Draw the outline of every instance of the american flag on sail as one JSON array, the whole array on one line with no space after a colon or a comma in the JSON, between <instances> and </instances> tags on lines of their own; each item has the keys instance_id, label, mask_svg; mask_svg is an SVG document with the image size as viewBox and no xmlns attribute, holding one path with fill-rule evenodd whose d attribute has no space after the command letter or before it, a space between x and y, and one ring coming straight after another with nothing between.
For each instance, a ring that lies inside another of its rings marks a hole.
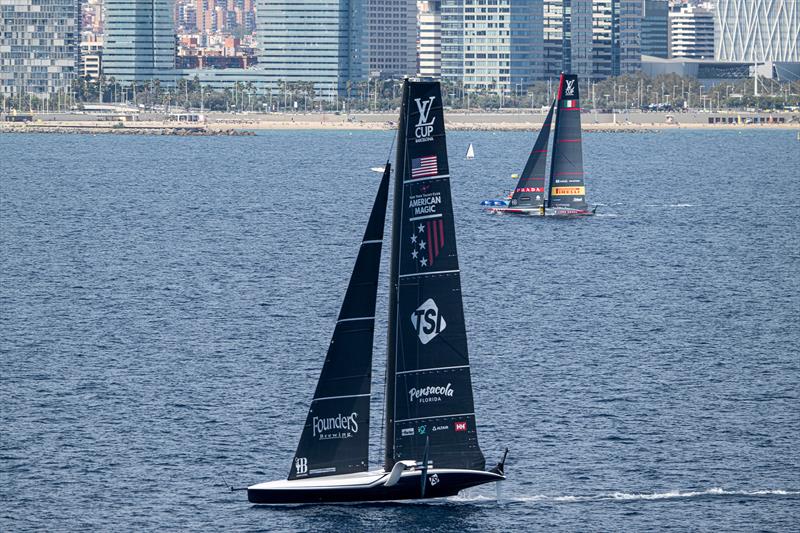
<instances>
[{"instance_id":1,"label":"american flag on sail","mask_svg":"<svg viewBox=\"0 0 800 533\"><path fill-rule=\"evenodd\" d=\"M412 159L411 170L411 177L416 178L428 176L435 176L438 172L438 163L436 155L435 155Z\"/></svg>"},{"instance_id":2,"label":"american flag on sail","mask_svg":"<svg viewBox=\"0 0 800 533\"><path fill-rule=\"evenodd\" d=\"M412 259L419 262L420 267L428 267L432 266L443 248L445 243L443 218L439 217L434 219L424 220L412 220L413 228L413 232L411 238L413 248L411 254Z\"/></svg>"}]
</instances>

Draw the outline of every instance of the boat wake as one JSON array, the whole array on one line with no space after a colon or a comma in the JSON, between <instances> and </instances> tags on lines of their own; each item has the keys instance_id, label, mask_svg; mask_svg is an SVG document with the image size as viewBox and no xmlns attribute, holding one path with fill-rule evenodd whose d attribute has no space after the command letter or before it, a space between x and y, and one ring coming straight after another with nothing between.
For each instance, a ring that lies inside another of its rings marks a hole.
<instances>
[{"instance_id":1,"label":"boat wake","mask_svg":"<svg viewBox=\"0 0 800 533\"><path fill-rule=\"evenodd\" d=\"M678 490L662 492L644 493L611 492L592 495L548 495L544 494L527 496L509 495L504 495L499 499L499 503L528 503L532 502L555 503L627 502L638 501L675 500L720 497L746 497L757 498L774 496L796 498L800 497L800 490L767 489L747 491L743 490L728 490L716 487L705 490L687 491ZM497 501L496 497L485 495L471 495L467 494L449 498L450 502L463 502L478 503L482 501L491 502Z\"/></svg>"},{"instance_id":2,"label":"boat wake","mask_svg":"<svg viewBox=\"0 0 800 533\"><path fill-rule=\"evenodd\" d=\"M644 204L643 207L660 208L681 208L696 207L696 205L692 204L679 203L677 204Z\"/></svg>"}]
</instances>

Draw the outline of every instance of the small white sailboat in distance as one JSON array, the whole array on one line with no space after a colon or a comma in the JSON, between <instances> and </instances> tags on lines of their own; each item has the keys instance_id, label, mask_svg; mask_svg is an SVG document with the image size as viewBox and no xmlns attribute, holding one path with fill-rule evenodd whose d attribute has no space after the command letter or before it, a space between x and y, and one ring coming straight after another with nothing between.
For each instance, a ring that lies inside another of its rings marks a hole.
<instances>
[{"instance_id":1,"label":"small white sailboat in distance","mask_svg":"<svg viewBox=\"0 0 800 533\"><path fill-rule=\"evenodd\" d=\"M475 155L473 145L474 144L470 143L467 150L466 155L466 160L471 160L475 159Z\"/></svg>"},{"instance_id":2,"label":"small white sailboat in distance","mask_svg":"<svg viewBox=\"0 0 800 533\"><path fill-rule=\"evenodd\" d=\"M371 169L370 170L374 172L383 174L385 170L385 166L374 166L376 167L371 167Z\"/></svg>"}]
</instances>

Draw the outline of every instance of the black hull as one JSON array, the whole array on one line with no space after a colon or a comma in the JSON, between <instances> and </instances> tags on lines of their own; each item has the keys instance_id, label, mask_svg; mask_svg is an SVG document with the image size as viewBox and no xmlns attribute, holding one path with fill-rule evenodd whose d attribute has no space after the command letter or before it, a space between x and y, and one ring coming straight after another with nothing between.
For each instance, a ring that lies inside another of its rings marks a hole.
<instances>
[{"instance_id":1,"label":"black hull","mask_svg":"<svg viewBox=\"0 0 800 533\"><path fill-rule=\"evenodd\" d=\"M330 503L366 502L421 499L421 490L420 475L403 475L395 486L385 487L385 476L380 483L354 487L334 487L272 488L266 489L248 488L248 501L254 504L305 504ZM491 472L465 471L437 473L438 480L434 485L430 482L434 474L429 474L424 499L438 498L458 495L461 490L486 483L504 480L503 476Z\"/></svg>"}]
</instances>

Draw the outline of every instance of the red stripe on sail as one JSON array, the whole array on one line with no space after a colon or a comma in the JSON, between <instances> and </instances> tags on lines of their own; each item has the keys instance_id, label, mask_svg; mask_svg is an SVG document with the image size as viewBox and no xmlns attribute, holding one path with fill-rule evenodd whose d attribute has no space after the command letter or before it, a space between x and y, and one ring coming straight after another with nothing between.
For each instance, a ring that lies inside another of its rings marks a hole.
<instances>
[{"instance_id":1,"label":"red stripe on sail","mask_svg":"<svg viewBox=\"0 0 800 533\"><path fill-rule=\"evenodd\" d=\"M563 87L564 79L564 74L561 74L560 77L559 85L557 95L557 99L560 103L561 99L561 96Z\"/></svg>"},{"instance_id":2,"label":"red stripe on sail","mask_svg":"<svg viewBox=\"0 0 800 533\"><path fill-rule=\"evenodd\" d=\"M433 232L431 231L432 222L428 221L427 224L428 246L429 266L432 266L434 261L435 233L435 229ZM433 233L433 239L431 238ZM435 224L435 221L432 223Z\"/></svg>"},{"instance_id":3,"label":"red stripe on sail","mask_svg":"<svg viewBox=\"0 0 800 533\"><path fill-rule=\"evenodd\" d=\"M562 111L581 111L581 108L577 107L564 107L563 106Z\"/></svg>"},{"instance_id":4,"label":"red stripe on sail","mask_svg":"<svg viewBox=\"0 0 800 533\"><path fill-rule=\"evenodd\" d=\"M566 143L574 143L581 142L581 139L559 139L558 143L559 142Z\"/></svg>"},{"instance_id":5,"label":"red stripe on sail","mask_svg":"<svg viewBox=\"0 0 800 533\"><path fill-rule=\"evenodd\" d=\"M440 245L440 249L443 248L444 242L443 224L443 220L440 219L438 222L439 223L440 241L439 239ZM438 249L437 251L437 256L438 254Z\"/></svg>"}]
</instances>

